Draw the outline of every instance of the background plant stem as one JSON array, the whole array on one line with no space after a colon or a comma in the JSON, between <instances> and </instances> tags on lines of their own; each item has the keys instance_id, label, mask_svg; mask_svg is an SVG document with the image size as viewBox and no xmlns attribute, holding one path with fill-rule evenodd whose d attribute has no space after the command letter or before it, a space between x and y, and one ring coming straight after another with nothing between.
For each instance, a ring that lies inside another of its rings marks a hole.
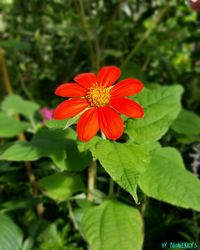
<instances>
[{"instance_id":1,"label":"background plant stem","mask_svg":"<svg viewBox=\"0 0 200 250\"><path fill-rule=\"evenodd\" d=\"M135 54L144 42L145 42L152 32L156 27L168 11L169 9L169 4L166 4L166 5L159 13L155 19L155 20L151 26L151 27L147 29L145 33L143 35L134 46L124 61L122 62L121 67L122 68L124 68L127 64L132 58L134 54Z\"/></svg>"},{"instance_id":2,"label":"background plant stem","mask_svg":"<svg viewBox=\"0 0 200 250\"><path fill-rule=\"evenodd\" d=\"M14 94L11 83L10 82L7 69L4 57L3 52L0 48L0 76L2 79L2 81L6 90L7 94L10 95ZM38 197L39 192L36 181L36 178L33 172L32 167L30 162L26 161L24 163L27 173L28 177L31 187L33 196L36 198ZM39 217L41 217L44 211L44 208L42 203L37 203L36 206L36 211ZM26 140L24 133L20 133L18 137L19 139L19 140L23 141ZM20 120L20 116L18 115L16 115L16 119L19 121Z\"/></svg>"}]
</instances>

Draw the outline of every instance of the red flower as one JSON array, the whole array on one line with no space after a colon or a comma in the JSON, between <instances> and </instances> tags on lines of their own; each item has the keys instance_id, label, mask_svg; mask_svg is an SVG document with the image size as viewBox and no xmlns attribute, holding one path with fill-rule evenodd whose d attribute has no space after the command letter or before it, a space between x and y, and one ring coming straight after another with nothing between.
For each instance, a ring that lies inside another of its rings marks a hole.
<instances>
[{"instance_id":1,"label":"red flower","mask_svg":"<svg viewBox=\"0 0 200 250\"><path fill-rule=\"evenodd\" d=\"M124 126L122 119L118 113L119 112L127 116L134 118L138 118L143 117L144 111L142 107L132 100L125 97L127 96L131 96L141 91L143 87L142 83L138 79L129 78L121 81L115 85L113 85L119 78L121 72L119 68L114 66L108 66L101 68L97 76L93 73L85 73L77 75L74 79L75 83L66 83L62 84L55 90L55 94L62 97L69 97L69 99L58 105L54 111L53 115L54 119L62 120L63 119L70 118L77 115L81 112L83 112L77 124L77 131L79 139L86 142L96 135L96 134L100 128L107 138L114 140L118 139L123 134Z\"/></svg>"}]
</instances>

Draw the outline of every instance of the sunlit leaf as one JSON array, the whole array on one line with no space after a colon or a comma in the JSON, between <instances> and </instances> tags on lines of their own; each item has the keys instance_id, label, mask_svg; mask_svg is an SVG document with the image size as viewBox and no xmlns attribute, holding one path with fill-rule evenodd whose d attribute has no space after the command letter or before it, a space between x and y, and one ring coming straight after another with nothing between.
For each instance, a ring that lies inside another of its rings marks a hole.
<instances>
[{"instance_id":1,"label":"sunlit leaf","mask_svg":"<svg viewBox=\"0 0 200 250\"><path fill-rule=\"evenodd\" d=\"M25 100L21 97L17 95L10 95L6 97L2 103L2 110L7 113L11 115L16 114L20 114L27 118L28 119L32 121L36 111L39 109L39 105L34 102L29 101Z\"/></svg>"},{"instance_id":2,"label":"sunlit leaf","mask_svg":"<svg viewBox=\"0 0 200 250\"><path fill-rule=\"evenodd\" d=\"M196 135L200 134L200 117L191 111L183 110L182 110L178 116L177 118L172 125L172 129L178 133L180 134L191 135Z\"/></svg>"},{"instance_id":3,"label":"sunlit leaf","mask_svg":"<svg viewBox=\"0 0 200 250\"><path fill-rule=\"evenodd\" d=\"M183 91L182 87L177 85L178 86L160 87L155 89L149 90L145 90L138 96L137 100L140 105L145 109L145 113L143 118L135 119L128 119L126 126L126 132L135 142L143 144L153 142L160 139L167 131L172 123L176 118L179 112L181 107L180 98Z\"/></svg>"},{"instance_id":4,"label":"sunlit leaf","mask_svg":"<svg viewBox=\"0 0 200 250\"><path fill-rule=\"evenodd\" d=\"M185 208L191 208L195 210L200 211L200 182L196 176L187 170L185 168L181 156L177 150L173 148L161 148L153 153L151 161L149 166L146 171L139 178L139 185L143 192L149 196L154 198L160 200L167 202L173 205L179 206Z\"/></svg>"},{"instance_id":5,"label":"sunlit leaf","mask_svg":"<svg viewBox=\"0 0 200 250\"><path fill-rule=\"evenodd\" d=\"M30 125L30 124L26 122L21 121L17 121L16 119L5 114L1 112L0 113L0 137L4 137L7 138L19 135L20 133L24 131L31 126Z\"/></svg>"},{"instance_id":6,"label":"sunlit leaf","mask_svg":"<svg viewBox=\"0 0 200 250\"><path fill-rule=\"evenodd\" d=\"M130 193L134 198L137 203L137 184L139 175L145 171L148 165L149 161L149 157L148 153L143 146L138 145L128 142L123 144L115 142L105 141L107 140L103 140L97 143L92 151L94 157L98 159L104 168L110 175L119 185Z\"/></svg>"},{"instance_id":7,"label":"sunlit leaf","mask_svg":"<svg viewBox=\"0 0 200 250\"><path fill-rule=\"evenodd\" d=\"M109 200L98 206L90 208L86 211L82 219L81 228L84 236L91 248L91 250L109 250L113 249L118 250L141 250L143 242L143 228L141 216L137 209L114 200Z\"/></svg>"}]
</instances>

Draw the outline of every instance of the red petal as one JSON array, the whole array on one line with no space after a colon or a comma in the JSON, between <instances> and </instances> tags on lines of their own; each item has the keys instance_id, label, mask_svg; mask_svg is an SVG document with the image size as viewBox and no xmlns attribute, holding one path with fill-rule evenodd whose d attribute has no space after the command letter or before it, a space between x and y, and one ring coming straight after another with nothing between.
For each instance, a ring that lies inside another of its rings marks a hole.
<instances>
[{"instance_id":1,"label":"red petal","mask_svg":"<svg viewBox=\"0 0 200 250\"><path fill-rule=\"evenodd\" d=\"M103 107L98 109L99 120L99 124L100 128L105 135L107 137L110 139L115 140L119 138L123 133L124 129L124 125L122 119L118 113L113 109L107 106L105 106Z\"/></svg>"},{"instance_id":2,"label":"red petal","mask_svg":"<svg viewBox=\"0 0 200 250\"><path fill-rule=\"evenodd\" d=\"M131 78L129 78L121 81L115 85L113 87L110 92L111 95L115 97L118 97L131 96L139 92L143 89L143 85L139 80Z\"/></svg>"},{"instance_id":3,"label":"red petal","mask_svg":"<svg viewBox=\"0 0 200 250\"><path fill-rule=\"evenodd\" d=\"M76 115L88 107L89 105L88 101L84 99L80 98L72 98L70 99L65 101L58 105L55 109L53 113L53 118L59 120L61 120L72 117Z\"/></svg>"},{"instance_id":4,"label":"red petal","mask_svg":"<svg viewBox=\"0 0 200 250\"><path fill-rule=\"evenodd\" d=\"M62 84L56 88L55 93L57 95L63 97L81 97L86 95L86 90L82 87L75 83L65 83L63 84Z\"/></svg>"},{"instance_id":5,"label":"red petal","mask_svg":"<svg viewBox=\"0 0 200 250\"><path fill-rule=\"evenodd\" d=\"M93 136L95 136L99 129L98 114L98 109L96 108L92 108L88 110L80 117L80 118L77 125L77 132L79 139L85 142L90 140Z\"/></svg>"},{"instance_id":6,"label":"red petal","mask_svg":"<svg viewBox=\"0 0 200 250\"><path fill-rule=\"evenodd\" d=\"M97 81L96 76L94 73L83 73L78 75L73 79L78 83L78 84L86 89L87 89L93 85L96 84Z\"/></svg>"},{"instance_id":7,"label":"red petal","mask_svg":"<svg viewBox=\"0 0 200 250\"><path fill-rule=\"evenodd\" d=\"M108 87L115 83L119 78L121 73L121 71L118 67L114 66L105 66L107 67L102 67L99 72L97 77L97 81L99 85L103 86Z\"/></svg>"},{"instance_id":8,"label":"red petal","mask_svg":"<svg viewBox=\"0 0 200 250\"><path fill-rule=\"evenodd\" d=\"M137 103L132 100L131 100L127 98L122 98L118 97L120 98L112 98L110 102L110 105L119 112L127 116L134 118L139 118L144 116L144 111L142 107Z\"/></svg>"}]
</instances>

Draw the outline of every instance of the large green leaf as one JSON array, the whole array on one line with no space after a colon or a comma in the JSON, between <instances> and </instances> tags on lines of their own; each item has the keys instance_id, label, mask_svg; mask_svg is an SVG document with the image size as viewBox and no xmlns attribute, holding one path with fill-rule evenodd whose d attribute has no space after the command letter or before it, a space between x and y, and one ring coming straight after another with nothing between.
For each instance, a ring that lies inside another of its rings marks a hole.
<instances>
[{"instance_id":1,"label":"large green leaf","mask_svg":"<svg viewBox=\"0 0 200 250\"><path fill-rule=\"evenodd\" d=\"M41 130L34 136L31 142L23 141L19 141L12 144L4 145L3 148L0 158L1 160L20 161L33 161L43 157L49 157L54 161L55 161L58 166L62 168L65 164L66 154L65 149L67 146L67 140L69 136L69 131L55 130Z\"/></svg>"},{"instance_id":2,"label":"large green leaf","mask_svg":"<svg viewBox=\"0 0 200 250\"><path fill-rule=\"evenodd\" d=\"M85 213L82 220L81 224L81 228L84 236L91 248L91 250L141 250L143 241L143 229L142 220L140 214L137 209L134 208L117 201L113 200L109 200L96 207L89 208Z\"/></svg>"},{"instance_id":3,"label":"large green leaf","mask_svg":"<svg viewBox=\"0 0 200 250\"><path fill-rule=\"evenodd\" d=\"M92 150L93 156L98 159L104 168L110 175L119 185L130 193L134 198L137 203L137 194L136 192L138 179L139 175L145 171L149 161L149 157L148 153L143 146L132 144L134 143L128 142L123 144L115 142L105 141L107 140L103 140L98 143L95 146Z\"/></svg>"},{"instance_id":4,"label":"large green leaf","mask_svg":"<svg viewBox=\"0 0 200 250\"><path fill-rule=\"evenodd\" d=\"M19 96L17 95L10 95L6 97L2 103L2 110L7 113L12 115L15 114L20 114L24 116L30 120L33 120L35 112L39 109L39 105L33 102L25 100Z\"/></svg>"},{"instance_id":5,"label":"large green leaf","mask_svg":"<svg viewBox=\"0 0 200 250\"><path fill-rule=\"evenodd\" d=\"M145 90L138 95L137 100L145 110L145 114L143 118L137 119L128 119L126 126L126 132L138 143L148 143L153 142L160 139L167 131L172 123L176 118L181 108L180 99L183 90L181 86L175 85L177 86L160 87L150 90Z\"/></svg>"},{"instance_id":6,"label":"large green leaf","mask_svg":"<svg viewBox=\"0 0 200 250\"><path fill-rule=\"evenodd\" d=\"M16 136L25 130L29 127L30 127L30 124L26 122L18 121L14 118L7 115L1 112L0 113L0 137L4 137L8 138L11 137Z\"/></svg>"},{"instance_id":7,"label":"large green leaf","mask_svg":"<svg viewBox=\"0 0 200 250\"><path fill-rule=\"evenodd\" d=\"M178 133L188 135L196 135L200 134L200 117L194 113L190 111L184 110L182 110L178 116L177 118L172 125L172 129Z\"/></svg>"},{"instance_id":8,"label":"large green leaf","mask_svg":"<svg viewBox=\"0 0 200 250\"><path fill-rule=\"evenodd\" d=\"M84 185L82 181L81 180L80 176L76 175L69 176L64 174L58 173L51 175L43 178L38 181L39 185L43 188L47 196L48 196L57 201L63 201L69 199L73 193L84 190Z\"/></svg>"},{"instance_id":9,"label":"large green leaf","mask_svg":"<svg viewBox=\"0 0 200 250\"><path fill-rule=\"evenodd\" d=\"M153 153L150 164L147 170L140 176L139 181L139 185L143 192L149 196L154 198L160 200L167 202L171 204L185 208L191 208L200 211L200 182L197 177L192 174L192 173L185 169L181 156L176 149L167 147L159 149Z\"/></svg>"},{"instance_id":10,"label":"large green leaf","mask_svg":"<svg viewBox=\"0 0 200 250\"><path fill-rule=\"evenodd\" d=\"M22 242L22 235L21 231L18 227L12 220L11 218L4 214L0 213L0 250L19 250Z\"/></svg>"},{"instance_id":11,"label":"large green leaf","mask_svg":"<svg viewBox=\"0 0 200 250\"><path fill-rule=\"evenodd\" d=\"M77 147L76 142L76 133L72 129L68 128L67 130L56 129L52 130L44 129L40 130L33 138L30 142L24 141L16 142L7 144L0 147L0 160L19 161L34 161L39 159L43 157L47 157L51 158L58 167L62 169L66 169L66 168L77 171L87 167L92 158L90 152L80 152Z\"/></svg>"}]
</instances>

